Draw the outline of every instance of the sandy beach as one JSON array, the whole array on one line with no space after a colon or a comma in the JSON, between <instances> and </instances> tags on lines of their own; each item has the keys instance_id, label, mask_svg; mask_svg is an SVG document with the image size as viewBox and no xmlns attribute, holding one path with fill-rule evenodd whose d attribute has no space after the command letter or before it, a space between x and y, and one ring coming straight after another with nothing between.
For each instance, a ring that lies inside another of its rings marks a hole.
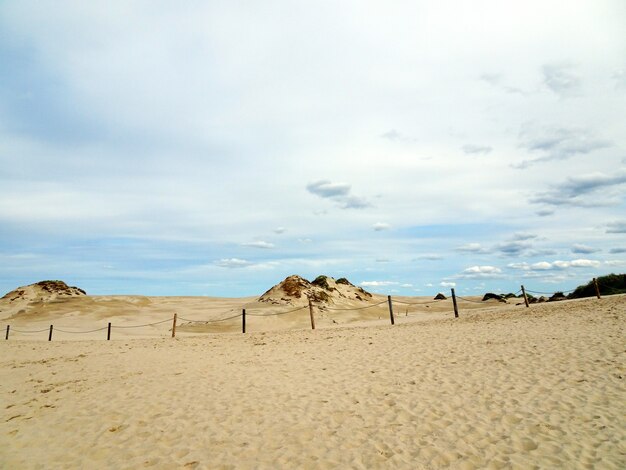
<instances>
[{"instance_id":1,"label":"sandy beach","mask_svg":"<svg viewBox=\"0 0 626 470\"><path fill-rule=\"evenodd\" d=\"M169 339L167 324L155 339L127 333L110 341L15 337L0 342L1 368L0 468L426 468L623 468L626 464L626 296L614 296L534 305L530 308L504 304L466 310L456 320L447 308L440 312L404 315L400 309L394 327L384 318L340 325L327 318L312 332L304 319L301 330L274 323L265 331L233 332L188 333ZM148 315L136 321L157 319L158 315Z\"/></svg>"}]
</instances>

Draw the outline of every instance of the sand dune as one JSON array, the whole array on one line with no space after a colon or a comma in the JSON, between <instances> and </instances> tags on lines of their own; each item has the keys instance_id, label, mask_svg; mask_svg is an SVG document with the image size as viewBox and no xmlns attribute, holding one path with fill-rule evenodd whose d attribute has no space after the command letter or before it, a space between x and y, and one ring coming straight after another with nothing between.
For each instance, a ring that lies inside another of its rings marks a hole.
<instances>
[{"instance_id":1,"label":"sand dune","mask_svg":"<svg viewBox=\"0 0 626 470\"><path fill-rule=\"evenodd\" d=\"M226 333L170 338L101 341L1 341L0 467L5 468L516 468L624 468L626 461L626 362L624 326L626 297L613 297L537 305L530 309L505 305L465 312L458 320L438 313L401 317L394 327L377 318L360 328L333 324L318 330L286 330L246 334Z\"/></svg>"}]
</instances>

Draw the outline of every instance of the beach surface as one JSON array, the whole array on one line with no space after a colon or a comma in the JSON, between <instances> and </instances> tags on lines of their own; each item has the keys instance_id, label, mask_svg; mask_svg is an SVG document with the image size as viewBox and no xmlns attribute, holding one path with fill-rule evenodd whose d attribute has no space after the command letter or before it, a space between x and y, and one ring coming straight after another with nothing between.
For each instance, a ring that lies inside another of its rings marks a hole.
<instances>
[{"instance_id":1,"label":"beach surface","mask_svg":"<svg viewBox=\"0 0 626 470\"><path fill-rule=\"evenodd\" d=\"M118 299L117 315L97 306L117 299L87 298L93 304L83 312L71 306L62 312L5 318L0 325L11 324L24 331L56 322L76 332L112 323L123 326L169 320L154 327L115 329L111 341L104 340L105 329L83 335L55 331L53 342L47 342L47 333L12 333L9 339L0 341L0 468L221 468L460 468L590 468L617 469L626 468L626 296L618 295L599 299L585 299L532 305L460 303L460 317L455 319L449 302L416 308L395 306L395 325L391 326L385 304L360 316L352 312L319 312L317 330L310 330L308 310L267 318L251 317L247 334L241 334L241 317L223 322L225 326L190 323L171 338L170 315L177 310L193 320L234 311L250 300L223 300L212 311L205 300L185 307L175 298ZM128 312L128 303L136 302L136 311Z\"/></svg>"}]
</instances>

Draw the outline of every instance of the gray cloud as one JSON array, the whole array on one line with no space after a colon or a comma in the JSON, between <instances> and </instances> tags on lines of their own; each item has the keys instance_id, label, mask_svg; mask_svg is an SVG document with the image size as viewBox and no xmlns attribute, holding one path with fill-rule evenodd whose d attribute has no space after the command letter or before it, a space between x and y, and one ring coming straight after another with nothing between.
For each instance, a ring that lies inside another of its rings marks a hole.
<instances>
[{"instance_id":1,"label":"gray cloud","mask_svg":"<svg viewBox=\"0 0 626 470\"><path fill-rule=\"evenodd\" d=\"M501 90L507 93L514 94L528 95L527 92L519 88L510 86L506 84L504 78L502 74L492 73L485 73L480 76L480 79L487 83L496 89Z\"/></svg>"},{"instance_id":2,"label":"gray cloud","mask_svg":"<svg viewBox=\"0 0 626 470\"><path fill-rule=\"evenodd\" d=\"M555 211L545 209L547 210L542 210L536 211L536 214L541 217L544 217L552 215L556 212Z\"/></svg>"},{"instance_id":3,"label":"gray cloud","mask_svg":"<svg viewBox=\"0 0 626 470\"><path fill-rule=\"evenodd\" d=\"M328 180L321 180L307 184L306 188L309 192L322 198L331 199L343 209L360 209L372 206L365 198L349 194L351 191L351 185L344 183L333 183Z\"/></svg>"},{"instance_id":4,"label":"gray cloud","mask_svg":"<svg viewBox=\"0 0 626 470\"><path fill-rule=\"evenodd\" d=\"M536 196L530 199L530 203L539 203L558 206L597 207L618 204L620 201L619 197L602 196L591 199L583 198L590 193L600 191L624 184L626 183L626 170L621 169L613 175L608 175L601 173L595 173L567 178L564 182L555 186L551 190L537 194Z\"/></svg>"},{"instance_id":5,"label":"gray cloud","mask_svg":"<svg viewBox=\"0 0 626 470\"><path fill-rule=\"evenodd\" d=\"M596 173L575 177L570 177L560 187L561 190L573 197L596 190L596 189L604 187L618 185L626 183L626 170L622 169L613 175L608 175L601 173Z\"/></svg>"},{"instance_id":6,"label":"gray cloud","mask_svg":"<svg viewBox=\"0 0 626 470\"><path fill-rule=\"evenodd\" d=\"M394 142L415 142L418 140L414 138L401 133L395 129L392 129L380 135L381 138Z\"/></svg>"},{"instance_id":7,"label":"gray cloud","mask_svg":"<svg viewBox=\"0 0 626 470\"><path fill-rule=\"evenodd\" d=\"M617 222L612 222L608 224L607 225L606 233L626 233L626 221L615 221Z\"/></svg>"},{"instance_id":8,"label":"gray cloud","mask_svg":"<svg viewBox=\"0 0 626 470\"><path fill-rule=\"evenodd\" d=\"M381 137L385 139L394 141L395 140L400 140L402 136L399 132L394 129L391 129L391 130L382 134Z\"/></svg>"},{"instance_id":9,"label":"gray cloud","mask_svg":"<svg viewBox=\"0 0 626 470\"><path fill-rule=\"evenodd\" d=\"M503 78L502 74L494 73L485 73L480 76L480 79L493 86L498 86L502 83Z\"/></svg>"},{"instance_id":10,"label":"gray cloud","mask_svg":"<svg viewBox=\"0 0 626 470\"><path fill-rule=\"evenodd\" d=\"M429 254L423 254L416 257L415 260L423 260L436 261L444 259L445 258L441 255L436 254L432 253L427 253Z\"/></svg>"},{"instance_id":11,"label":"gray cloud","mask_svg":"<svg viewBox=\"0 0 626 470\"><path fill-rule=\"evenodd\" d=\"M340 201L340 207L347 209L360 209L370 207L371 205L365 198L356 196L349 196Z\"/></svg>"},{"instance_id":12,"label":"gray cloud","mask_svg":"<svg viewBox=\"0 0 626 470\"><path fill-rule=\"evenodd\" d=\"M306 188L310 192L323 198L333 198L346 196L349 194L351 187L350 185L343 183L333 183L328 180L320 180L315 182L309 183Z\"/></svg>"},{"instance_id":13,"label":"gray cloud","mask_svg":"<svg viewBox=\"0 0 626 470\"><path fill-rule=\"evenodd\" d=\"M544 249L535 249L532 243L540 238L535 234L529 233L515 233L507 240L494 246L494 250L502 256L509 257L514 257L523 255L528 256L537 256L541 255L552 254L554 250Z\"/></svg>"},{"instance_id":14,"label":"gray cloud","mask_svg":"<svg viewBox=\"0 0 626 470\"><path fill-rule=\"evenodd\" d=\"M617 248L613 248L609 250L610 255L611 254L615 254L626 253L626 247L621 247Z\"/></svg>"},{"instance_id":15,"label":"gray cloud","mask_svg":"<svg viewBox=\"0 0 626 470\"><path fill-rule=\"evenodd\" d=\"M462 147L463 152L470 155L477 154L484 155L490 153L494 149L490 146L482 145L467 144Z\"/></svg>"},{"instance_id":16,"label":"gray cloud","mask_svg":"<svg viewBox=\"0 0 626 470\"><path fill-rule=\"evenodd\" d=\"M554 160L562 160L567 159L576 155L585 155L599 149L610 147L613 144L609 141L597 138L590 130L578 128L538 128L534 125L525 124L519 134L520 146L527 149L531 152L543 154L539 158L525 160L512 166L515 168L522 169L527 168L536 163Z\"/></svg>"},{"instance_id":17,"label":"gray cloud","mask_svg":"<svg viewBox=\"0 0 626 470\"><path fill-rule=\"evenodd\" d=\"M257 248L264 249L272 249L276 246L272 243L268 242L259 240L259 241L250 242L244 243L242 243L242 246Z\"/></svg>"},{"instance_id":18,"label":"gray cloud","mask_svg":"<svg viewBox=\"0 0 626 470\"><path fill-rule=\"evenodd\" d=\"M611 76L611 77L615 82L615 88L621 90L626 90L626 70L622 69L618 70L616 70Z\"/></svg>"},{"instance_id":19,"label":"gray cloud","mask_svg":"<svg viewBox=\"0 0 626 470\"><path fill-rule=\"evenodd\" d=\"M467 243L469 244L462 245L455 248L455 252L456 251L463 253L476 253L474 254L486 253L489 251L488 250L484 248L478 243Z\"/></svg>"},{"instance_id":20,"label":"gray cloud","mask_svg":"<svg viewBox=\"0 0 626 470\"><path fill-rule=\"evenodd\" d=\"M542 71L544 79L544 84L553 92L562 98L575 96L579 96L581 91L580 89L581 81L573 72L575 66L571 64L547 64L542 67Z\"/></svg>"},{"instance_id":21,"label":"gray cloud","mask_svg":"<svg viewBox=\"0 0 626 470\"><path fill-rule=\"evenodd\" d=\"M383 231L388 230L391 228L390 224L382 222L378 222L374 224L373 225L372 227L374 231Z\"/></svg>"},{"instance_id":22,"label":"gray cloud","mask_svg":"<svg viewBox=\"0 0 626 470\"><path fill-rule=\"evenodd\" d=\"M578 254L588 254L597 252L602 250L582 244L574 244L571 249L572 252Z\"/></svg>"},{"instance_id":23,"label":"gray cloud","mask_svg":"<svg viewBox=\"0 0 626 470\"><path fill-rule=\"evenodd\" d=\"M523 241L530 240L538 238L539 237L535 234L525 233L516 233L510 238L515 241Z\"/></svg>"},{"instance_id":24,"label":"gray cloud","mask_svg":"<svg viewBox=\"0 0 626 470\"><path fill-rule=\"evenodd\" d=\"M533 245L527 241L510 241L496 245L496 250L500 252L502 255L511 257L518 256L527 251L531 249Z\"/></svg>"}]
</instances>

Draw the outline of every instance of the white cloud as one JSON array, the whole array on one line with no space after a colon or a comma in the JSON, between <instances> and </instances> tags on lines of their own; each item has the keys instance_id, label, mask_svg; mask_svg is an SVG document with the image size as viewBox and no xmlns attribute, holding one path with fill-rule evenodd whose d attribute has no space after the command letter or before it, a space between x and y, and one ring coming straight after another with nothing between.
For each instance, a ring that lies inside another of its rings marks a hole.
<instances>
[{"instance_id":1,"label":"white cloud","mask_svg":"<svg viewBox=\"0 0 626 470\"><path fill-rule=\"evenodd\" d=\"M571 261L571 266L576 268L579 267L591 267L595 268L599 267L601 263L599 261L586 259L577 259Z\"/></svg>"},{"instance_id":2,"label":"white cloud","mask_svg":"<svg viewBox=\"0 0 626 470\"><path fill-rule=\"evenodd\" d=\"M398 282L390 281L364 281L360 283L361 286L366 287L382 287L387 286L398 285L399 283Z\"/></svg>"},{"instance_id":3,"label":"white cloud","mask_svg":"<svg viewBox=\"0 0 626 470\"><path fill-rule=\"evenodd\" d=\"M480 243L477 243L473 242L475 243L470 243L456 247L455 250L460 252L467 253L487 253L486 249L482 247Z\"/></svg>"},{"instance_id":4,"label":"white cloud","mask_svg":"<svg viewBox=\"0 0 626 470\"><path fill-rule=\"evenodd\" d=\"M601 262L595 260L583 259L577 259L568 261L556 260L552 262L543 261L531 264L525 262L521 263L512 263L507 266L513 269L517 269L527 271L531 271L535 270L539 271L556 270L562 270L570 268L596 268L600 266Z\"/></svg>"},{"instance_id":5,"label":"white cloud","mask_svg":"<svg viewBox=\"0 0 626 470\"><path fill-rule=\"evenodd\" d=\"M612 267L619 267L626 266L626 260L608 260L604 262L606 263L605 264Z\"/></svg>"},{"instance_id":6,"label":"white cloud","mask_svg":"<svg viewBox=\"0 0 626 470\"><path fill-rule=\"evenodd\" d=\"M456 286L456 282L445 281L441 281L439 285L442 287L445 287L452 288Z\"/></svg>"},{"instance_id":7,"label":"white cloud","mask_svg":"<svg viewBox=\"0 0 626 470\"><path fill-rule=\"evenodd\" d=\"M500 277L502 272L500 268L492 266L486 265L480 266L472 266L465 269L456 277L463 279L491 279Z\"/></svg>"},{"instance_id":8,"label":"white cloud","mask_svg":"<svg viewBox=\"0 0 626 470\"><path fill-rule=\"evenodd\" d=\"M534 270L548 270L553 268L553 266L551 263L543 261L544 262L538 262L531 265L530 268Z\"/></svg>"},{"instance_id":9,"label":"white cloud","mask_svg":"<svg viewBox=\"0 0 626 470\"><path fill-rule=\"evenodd\" d=\"M252 265L252 263L248 261L242 259L234 258L225 258L227 259L222 259L216 262L218 266L226 268L242 268L247 267Z\"/></svg>"},{"instance_id":10,"label":"white cloud","mask_svg":"<svg viewBox=\"0 0 626 470\"><path fill-rule=\"evenodd\" d=\"M288 230L284 227L278 227L274 229L274 233L278 234L282 234L286 232Z\"/></svg>"}]
</instances>

